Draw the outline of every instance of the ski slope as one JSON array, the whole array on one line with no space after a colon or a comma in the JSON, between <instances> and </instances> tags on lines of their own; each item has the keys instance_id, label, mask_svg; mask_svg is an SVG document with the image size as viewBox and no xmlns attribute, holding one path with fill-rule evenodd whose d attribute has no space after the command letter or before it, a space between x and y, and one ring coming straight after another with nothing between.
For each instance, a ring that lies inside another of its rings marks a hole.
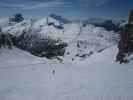
<instances>
[{"instance_id":1,"label":"ski slope","mask_svg":"<svg viewBox=\"0 0 133 100\"><path fill-rule=\"evenodd\" d=\"M85 60L81 61L82 62L75 61L72 63L65 62L61 63L59 63L56 61L50 61L46 59L42 59L31 55L28 53L15 48L13 48L13 50L4 49L0 50L0 100L133 100L133 77L132 79L133 73L133 68L132 63L128 64L118 65L120 64L115 63L115 57L117 53L117 48L118 47L114 46L112 47L107 49L100 53L96 53L94 54L90 57Z\"/></svg>"}]
</instances>

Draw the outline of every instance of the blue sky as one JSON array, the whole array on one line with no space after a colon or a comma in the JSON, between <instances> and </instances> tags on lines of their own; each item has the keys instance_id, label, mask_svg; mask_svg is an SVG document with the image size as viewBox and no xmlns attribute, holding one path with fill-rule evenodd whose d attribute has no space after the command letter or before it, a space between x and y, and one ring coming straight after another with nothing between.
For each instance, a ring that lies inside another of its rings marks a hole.
<instances>
[{"instance_id":1,"label":"blue sky","mask_svg":"<svg viewBox=\"0 0 133 100\"><path fill-rule=\"evenodd\" d=\"M0 16L10 16L17 12L21 12L23 15L33 17L40 17L47 16L51 13L56 13L61 15L67 17L78 19L82 18L82 19L86 18L95 17L115 17L113 18L126 17L128 13L128 12L132 7L133 9L133 0L0 0Z\"/></svg>"}]
</instances>

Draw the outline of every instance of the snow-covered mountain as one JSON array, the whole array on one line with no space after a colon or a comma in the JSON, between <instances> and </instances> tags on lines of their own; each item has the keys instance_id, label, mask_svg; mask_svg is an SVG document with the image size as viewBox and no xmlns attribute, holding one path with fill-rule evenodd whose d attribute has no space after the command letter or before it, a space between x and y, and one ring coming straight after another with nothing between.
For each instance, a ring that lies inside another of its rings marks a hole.
<instances>
[{"instance_id":1,"label":"snow-covered mountain","mask_svg":"<svg viewBox=\"0 0 133 100\"><path fill-rule=\"evenodd\" d=\"M18 40L17 43L20 44L19 46L23 47L23 43L27 45L24 50L31 52L31 51L29 48L37 47L34 45L37 44L37 41L41 41L41 39L44 39L49 38L53 40L59 41L63 41L60 43L65 43L67 44L67 48L65 50L65 55L64 53L65 59L69 59L74 60L75 58L82 59L88 57L95 52L100 52L105 49L117 43L118 39L119 36L113 31L108 31L104 28L100 27L93 26L95 25L87 24L85 27L83 22L71 22L59 16L51 15L48 17L36 20L32 19L25 19L25 20L21 22L11 26L3 27L2 30L4 33L8 33L15 37ZM42 44L41 42L38 43Z\"/></svg>"},{"instance_id":2,"label":"snow-covered mountain","mask_svg":"<svg viewBox=\"0 0 133 100\"><path fill-rule=\"evenodd\" d=\"M118 18L90 18L90 19L83 21L84 25L88 24L92 24L96 26L97 27L103 27L107 30L109 31L113 31L117 32L120 31L121 27L126 23L127 23L126 19Z\"/></svg>"},{"instance_id":3,"label":"snow-covered mountain","mask_svg":"<svg viewBox=\"0 0 133 100\"><path fill-rule=\"evenodd\" d=\"M52 14L49 16L57 20L62 23L66 24L71 22L71 21L65 18L64 18L61 16L54 14Z\"/></svg>"},{"instance_id":4,"label":"snow-covered mountain","mask_svg":"<svg viewBox=\"0 0 133 100\"><path fill-rule=\"evenodd\" d=\"M18 23L14 21L13 22L12 17L0 17L0 28L2 28L12 26L16 24Z\"/></svg>"},{"instance_id":5,"label":"snow-covered mountain","mask_svg":"<svg viewBox=\"0 0 133 100\"><path fill-rule=\"evenodd\" d=\"M4 27L9 26L9 18L8 17L4 18L6 17L0 17L0 28Z\"/></svg>"},{"instance_id":6,"label":"snow-covered mountain","mask_svg":"<svg viewBox=\"0 0 133 100\"><path fill-rule=\"evenodd\" d=\"M0 30L0 100L132 100L133 94L133 77L132 79L133 71L133 66L132 68L133 60L133 55L127 56L130 61L128 64L118 64L116 61L116 56L119 51L119 46L117 47L119 37L118 33L114 31L110 31L103 27L98 27L92 24L87 23L85 26L82 21L76 22L63 22L67 20L59 16L55 15L39 19L26 19L18 23L8 24L8 19L0 19L0 22L2 30ZM57 59L50 59L55 58Z\"/></svg>"}]
</instances>

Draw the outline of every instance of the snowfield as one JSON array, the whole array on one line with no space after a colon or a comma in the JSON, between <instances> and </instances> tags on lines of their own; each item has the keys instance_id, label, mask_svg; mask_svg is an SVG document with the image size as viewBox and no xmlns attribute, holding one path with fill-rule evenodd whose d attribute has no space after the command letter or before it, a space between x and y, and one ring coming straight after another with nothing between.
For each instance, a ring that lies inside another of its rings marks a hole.
<instances>
[{"instance_id":1,"label":"snowfield","mask_svg":"<svg viewBox=\"0 0 133 100\"><path fill-rule=\"evenodd\" d=\"M100 53L96 53L90 57L85 60L78 62L74 61L73 63L69 62L64 62L60 63L56 61L50 61L46 59L42 58L42 59L31 55L28 53L15 48L11 50L5 49L1 49L0 52L0 100L133 100L133 77L132 79L133 71L132 62L128 63L130 64L125 64L121 65L116 63L115 61L115 57L118 51L116 46L113 46L109 48Z\"/></svg>"}]
</instances>

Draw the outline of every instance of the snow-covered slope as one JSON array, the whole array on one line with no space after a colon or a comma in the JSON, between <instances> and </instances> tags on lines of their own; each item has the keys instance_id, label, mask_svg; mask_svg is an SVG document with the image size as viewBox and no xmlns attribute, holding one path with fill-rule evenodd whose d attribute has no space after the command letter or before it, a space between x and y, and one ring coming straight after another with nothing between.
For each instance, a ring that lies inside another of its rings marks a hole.
<instances>
[{"instance_id":1,"label":"snow-covered slope","mask_svg":"<svg viewBox=\"0 0 133 100\"><path fill-rule=\"evenodd\" d=\"M116 46L113 46L100 53L95 54L89 58L85 60L80 62L70 63L60 63L49 61L32 56L29 54L15 48L12 50L8 50L2 49L0 55L0 100L132 100L133 94L133 80L132 76L133 74L133 70L132 63L128 64L120 65L116 63L115 62L115 57L118 51Z\"/></svg>"},{"instance_id":2,"label":"snow-covered slope","mask_svg":"<svg viewBox=\"0 0 133 100\"><path fill-rule=\"evenodd\" d=\"M21 35L24 31L28 31L30 29L31 25L31 23L32 23L30 19L29 20L25 20L12 26L10 26L2 28L2 30L3 32L12 34L12 35L17 37Z\"/></svg>"},{"instance_id":3,"label":"snow-covered slope","mask_svg":"<svg viewBox=\"0 0 133 100\"><path fill-rule=\"evenodd\" d=\"M9 49L5 48L1 48L0 51L0 67L2 68L9 67L13 66L11 67L16 67L20 65L20 66L29 64L34 63L32 64L36 63L39 63L40 62L40 58L34 56L28 53L16 48Z\"/></svg>"},{"instance_id":4,"label":"snow-covered slope","mask_svg":"<svg viewBox=\"0 0 133 100\"><path fill-rule=\"evenodd\" d=\"M66 59L68 57L69 60L73 59L74 60L78 58L79 59L84 59L88 57L96 52L101 52L105 49L111 46L116 44L118 39L118 34L117 34L112 31L110 31L110 32L104 29L105 28L96 27L92 25L89 25L81 29L81 32L79 32L79 36L78 34L76 38L71 41L70 41L66 51L66 56L65 54Z\"/></svg>"}]
</instances>

